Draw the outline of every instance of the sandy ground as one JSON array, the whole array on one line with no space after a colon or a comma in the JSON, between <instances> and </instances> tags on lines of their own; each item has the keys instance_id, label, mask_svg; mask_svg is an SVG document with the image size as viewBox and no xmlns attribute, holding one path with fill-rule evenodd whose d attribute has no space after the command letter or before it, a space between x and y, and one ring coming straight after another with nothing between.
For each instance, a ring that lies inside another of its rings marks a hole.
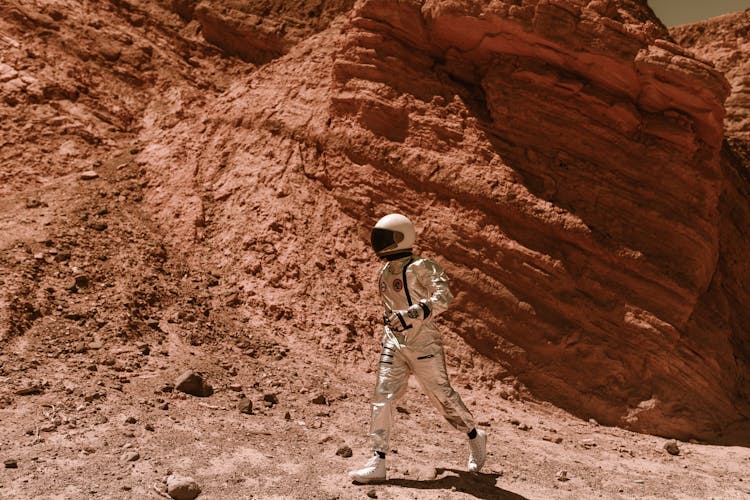
<instances>
[{"instance_id":1,"label":"sandy ground","mask_svg":"<svg viewBox=\"0 0 750 500\"><path fill-rule=\"evenodd\" d=\"M0 414L4 429L0 447L3 460L16 459L19 467L1 469L1 498L157 498L165 477L173 472L191 476L202 486L202 498L412 498L746 498L750 493L750 450L679 442L680 455L672 456L663 449L666 440L581 421L547 405L528 401L509 401L490 391L459 389L489 435L489 459L481 474L466 473L467 446L464 438L445 423L414 386L398 410L386 484L362 486L351 484L345 473L367 460L368 397L373 376L350 366L339 366L323 355L310 362L314 347L295 343L283 361L272 363L269 358L248 359L237 347L209 348L186 345L175 334L169 334L146 355L125 344L101 348L117 358L115 365L92 372L75 366L89 354L79 354L42 366L33 366L39 357L28 342L18 338L2 356L3 366L23 358L30 364L24 376L46 381L42 394L12 397ZM204 371L218 391L206 399L161 390L187 367ZM239 385L256 407L252 415L238 412ZM19 374L3 377L3 387L17 387ZM265 394L275 394L279 403L267 408L262 404ZM354 451L349 459L336 454L345 445ZM310 402L322 394L329 404ZM568 482L557 479L561 471L567 471Z\"/></svg>"}]
</instances>

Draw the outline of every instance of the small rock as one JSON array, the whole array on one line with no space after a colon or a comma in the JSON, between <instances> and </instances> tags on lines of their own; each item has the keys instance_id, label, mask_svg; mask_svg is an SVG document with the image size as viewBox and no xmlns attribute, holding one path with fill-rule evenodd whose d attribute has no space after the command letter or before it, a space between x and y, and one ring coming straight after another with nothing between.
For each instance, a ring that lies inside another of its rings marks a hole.
<instances>
[{"instance_id":1,"label":"small rock","mask_svg":"<svg viewBox=\"0 0 750 500\"><path fill-rule=\"evenodd\" d=\"M18 75L18 71L12 67L4 63L0 63L0 82L4 82L9 81L15 79Z\"/></svg>"},{"instance_id":2,"label":"small rock","mask_svg":"<svg viewBox=\"0 0 750 500\"><path fill-rule=\"evenodd\" d=\"M237 392L242 392L242 386L239 384L230 384L228 388L232 391Z\"/></svg>"},{"instance_id":3,"label":"small rock","mask_svg":"<svg viewBox=\"0 0 750 500\"><path fill-rule=\"evenodd\" d=\"M213 387L205 381L202 374L188 370L181 375L175 382L175 389L181 392L199 397L207 397L213 394Z\"/></svg>"},{"instance_id":4,"label":"small rock","mask_svg":"<svg viewBox=\"0 0 750 500\"><path fill-rule=\"evenodd\" d=\"M398 413L400 413L408 415L410 414L409 410L403 407L399 406L397 406L396 409Z\"/></svg>"},{"instance_id":5,"label":"small rock","mask_svg":"<svg viewBox=\"0 0 750 500\"><path fill-rule=\"evenodd\" d=\"M121 459L122 462L132 462L136 461L140 459L140 456L138 452L132 451L126 451L126 452L122 454Z\"/></svg>"},{"instance_id":6,"label":"small rock","mask_svg":"<svg viewBox=\"0 0 750 500\"><path fill-rule=\"evenodd\" d=\"M272 393L268 393L263 395L263 401L271 404L272 405L278 404L278 399L276 395Z\"/></svg>"},{"instance_id":7,"label":"small rock","mask_svg":"<svg viewBox=\"0 0 750 500\"><path fill-rule=\"evenodd\" d=\"M146 343L138 343L136 347L142 355L149 355L151 351L150 346Z\"/></svg>"},{"instance_id":8,"label":"small rock","mask_svg":"<svg viewBox=\"0 0 750 500\"><path fill-rule=\"evenodd\" d=\"M518 429L523 431L527 431L531 429L532 427L524 423L518 425Z\"/></svg>"},{"instance_id":9,"label":"small rock","mask_svg":"<svg viewBox=\"0 0 750 500\"><path fill-rule=\"evenodd\" d=\"M99 52L104 59L110 62L115 62L120 58L121 54L121 49L117 46L111 43L105 43L99 48Z\"/></svg>"},{"instance_id":10,"label":"small rock","mask_svg":"<svg viewBox=\"0 0 750 500\"><path fill-rule=\"evenodd\" d=\"M76 292L77 290L76 282L74 278L71 278L66 280L64 285L63 286L64 289L72 292Z\"/></svg>"},{"instance_id":11,"label":"small rock","mask_svg":"<svg viewBox=\"0 0 750 500\"><path fill-rule=\"evenodd\" d=\"M287 411L284 416L284 419L287 420L291 420L292 418L290 412Z\"/></svg>"},{"instance_id":12,"label":"small rock","mask_svg":"<svg viewBox=\"0 0 750 500\"><path fill-rule=\"evenodd\" d=\"M100 176L99 175L98 173L92 170L87 171L83 172L80 175L80 179L83 180L91 180L96 179Z\"/></svg>"},{"instance_id":13,"label":"small rock","mask_svg":"<svg viewBox=\"0 0 750 500\"><path fill-rule=\"evenodd\" d=\"M92 224L91 223L90 227L95 230L100 232L105 230L109 227L106 223L102 222L96 222Z\"/></svg>"},{"instance_id":14,"label":"small rock","mask_svg":"<svg viewBox=\"0 0 750 500\"><path fill-rule=\"evenodd\" d=\"M560 470L556 475L556 479L559 481L564 482L570 480L568 476L568 472L565 470Z\"/></svg>"},{"instance_id":15,"label":"small rock","mask_svg":"<svg viewBox=\"0 0 750 500\"><path fill-rule=\"evenodd\" d=\"M172 474L167 477L167 492L169 496L176 500L192 500L198 496L201 492L201 489L197 483L193 478L189 477L180 476Z\"/></svg>"},{"instance_id":16,"label":"small rock","mask_svg":"<svg viewBox=\"0 0 750 500\"><path fill-rule=\"evenodd\" d=\"M25 204L26 208L31 209L41 207L42 203L40 200L32 198L28 198L30 199L27 199Z\"/></svg>"},{"instance_id":17,"label":"small rock","mask_svg":"<svg viewBox=\"0 0 750 500\"><path fill-rule=\"evenodd\" d=\"M336 455L346 458L350 458L353 454L352 449L348 446L342 446L336 451Z\"/></svg>"},{"instance_id":18,"label":"small rock","mask_svg":"<svg viewBox=\"0 0 750 500\"><path fill-rule=\"evenodd\" d=\"M71 252L61 251L63 252L58 252L58 253L55 257L55 261L58 262L62 262L70 260L71 256Z\"/></svg>"},{"instance_id":19,"label":"small rock","mask_svg":"<svg viewBox=\"0 0 750 500\"><path fill-rule=\"evenodd\" d=\"M323 395L318 395L311 401L313 404L317 404L324 405L328 404L327 398Z\"/></svg>"},{"instance_id":20,"label":"small rock","mask_svg":"<svg viewBox=\"0 0 750 500\"><path fill-rule=\"evenodd\" d=\"M679 455L680 451L677 441L673 440L669 440L671 441L667 441L664 445L664 449L671 455L675 456Z\"/></svg>"},{"instance_id":21,"label":"small rock","mask_svg":"<svg viewBox=\"0 0 750 500\"><path fill-rule=\"evenodd\" d=\"M4 461L4 464L5 468L18 468L18 463L16 459L8 459Z\"/></svg>"},{"instance_id":22,"label":"small rock","mask_svg":"<svg viewBox=\"0 0 750 500\"><path fill-rule=\"evenodd\" d=\"M377 491L373 489L369 490L368 490L366 494L369 498L378 498Z\"/></svg>"},{"instance_id":23,"label":"small rock","mask_svg":"<svg viewBox=\"0 0 750 500\"><path fill-rule=\"evenodd\" d=\"M152 432L156 431L155 430L154 426L151 424L145 424L144 429L145 427L145 430Z\"/></svg>"},{"instance_id":24,"label":"small rock","mask_svg":"<svg viewBox=\"0 0 750 500\"><path fill-rule=\"evenodd\" d=\"M137 423L137 419L135 417L131 416L130 416L125 419L125 423L129 424L133 424Z\"/></svg>"},{"instance_id":25,"label":"small rock","mask_svg":"<svg viewBox=\"0 0 750 500\"><path fill-rule=\"evenodd\" d=\"M238 405L238 409L241 413L246 414L252 414L252 401L247 398L243 398L239 401Z\"/></svg>"},{"instance_id":26,"label":"small rock","mask_svg":"<svg viewBox=\"0 0 750 500\"><path fill-rule=\"evenodd\" d=\"M597 426L600 424L593 418L591 418L587 421L591 424L595 426Z\"/></svg>"},{"instance_id":27,"label":"small rock","mask_svg":"<svg viewBox=\"0 0 750 500\"><path fill-rule=\"evenodd\" d=\"M437 470L434 467L418 465L414 465L409 467L405 472L414 479L420 481L430 481L435 480L438 474Z\"/></svg>"},{"instance_id":28,"label":"small rock","mask_svg":"<svg viewBox=\"0 0 750 500\"><path fill-rule=\"evenodd\" d=\"M90 280L89 276L85 274L80 274L75 277L75 287L79 289L85 288L89 286Z\"/></svg>"},{"instance_id":29,"label":"small rock","mask_svg":"<svg viewBox=\"0 0 750 500\"><path fill-rule=\"evenodd\" d=\"M25 387L16 391L15 394L21 396L34 395L41 394L43 391L42 387L38 385L30 385L32 386Z\"/></svg>"},{"instance_id":30,"label":"small rock","mask_svg":"<svg viewBox=\"0 0 750 500\"><path fill-rule=\"evenodd\" d=\"M586 449L590 449L597 446L596 442L592 439L585 439L580 441L580 443L582 447Z\"/></svg>"}]
</instances>

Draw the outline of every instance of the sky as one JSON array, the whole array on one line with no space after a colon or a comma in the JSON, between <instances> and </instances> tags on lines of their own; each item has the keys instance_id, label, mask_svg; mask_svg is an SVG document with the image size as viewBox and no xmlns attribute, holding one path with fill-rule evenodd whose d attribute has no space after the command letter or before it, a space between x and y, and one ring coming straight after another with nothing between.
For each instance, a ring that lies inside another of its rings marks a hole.
<instances>
[{"instance_id":1,"label":"sky","mask_svg":"<svg viewBox=\"0 0 750 500\"><path fill-rule=\"evenodd\" d=\"M750 7L750 0L648 0L649 5L666 26L671 26L690 23L732 12L742 11Z\"/></svg>"}]
</instances>

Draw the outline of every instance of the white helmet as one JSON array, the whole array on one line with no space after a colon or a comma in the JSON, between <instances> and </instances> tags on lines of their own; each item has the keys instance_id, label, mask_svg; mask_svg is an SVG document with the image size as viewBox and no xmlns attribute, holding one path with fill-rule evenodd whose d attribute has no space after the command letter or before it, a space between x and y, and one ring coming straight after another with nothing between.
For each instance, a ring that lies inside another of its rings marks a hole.
<instances>
[{"instance_id":1,"label":"white helmet","mask_svg":"<svg viewBox=\"0 0 750 500\"><path fill-rule=\"evenodd\" d=\"M373 228L371 234L371 244L375 252L379 257L384 258L395 254L410 253L415 240L415 230L411 221L403 215L399 214L389 214L380 219Z\"/></svg>"}]
</instances>

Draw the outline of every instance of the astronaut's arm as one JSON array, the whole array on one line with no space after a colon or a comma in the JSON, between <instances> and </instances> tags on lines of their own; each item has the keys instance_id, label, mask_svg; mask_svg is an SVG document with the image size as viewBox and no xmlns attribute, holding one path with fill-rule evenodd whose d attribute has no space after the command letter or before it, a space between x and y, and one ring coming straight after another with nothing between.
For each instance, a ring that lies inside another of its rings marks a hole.
<instances>
[{"instance_id":1,"label":"astronaut's arm","mask_svg":"<svg viewBox=\"0 0 750 500\"><path fill-rule=\"evenodd\" d=\"M419 262L419 266L416 268L418 280L430 290L430 296L417 304L425 313L423 319L435 316L447 310L449 304L453 298L450 288L450 279L440 266L436 263L426 259ZM430 310L428 312L423 310Z\"/></svg>"}]
</instances>

